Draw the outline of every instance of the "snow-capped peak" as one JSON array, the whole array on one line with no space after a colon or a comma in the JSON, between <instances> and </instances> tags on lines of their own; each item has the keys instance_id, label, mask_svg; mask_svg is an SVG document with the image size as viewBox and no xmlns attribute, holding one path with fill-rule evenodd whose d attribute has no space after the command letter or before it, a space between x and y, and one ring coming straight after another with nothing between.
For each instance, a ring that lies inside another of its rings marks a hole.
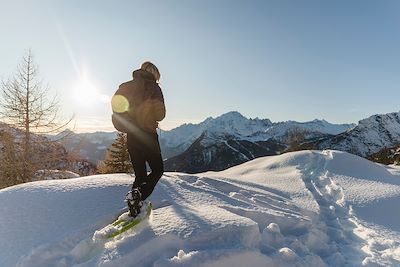
<instances>
[{"instance_id":1,"label":"snow-capped peak","mask_svg":"<svg viewBox=\"0 0 400 267\"><path fill-rule=\"evenodd\" d=\"M242 115L242 114L237 111L232 111L225 113L215 118L216 121L243 121L248 119Z\"/></svg>"}]
</instances>

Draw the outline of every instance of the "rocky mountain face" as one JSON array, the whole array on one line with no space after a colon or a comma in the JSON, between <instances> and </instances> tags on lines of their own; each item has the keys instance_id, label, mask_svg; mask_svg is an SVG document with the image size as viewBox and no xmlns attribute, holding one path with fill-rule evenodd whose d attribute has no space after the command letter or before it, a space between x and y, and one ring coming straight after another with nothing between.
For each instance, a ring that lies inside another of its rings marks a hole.
<instances>
[{"instance_id":1,"label":"rocky mountain face","mask_svg":"<svg viewBox=\"0 0 400 267\"><path fill-rule=\"evenodd\" d=\"M367 157L380 151L385 148L392 148L400 144L400 112L386 114L374 115L368 118L359 121L358 125L348 131L342 133L334 136L329 137L313 142L304 143L303 147L317 149L332 149L344 151L364 157Z\"/></svg>"}]
</instances>

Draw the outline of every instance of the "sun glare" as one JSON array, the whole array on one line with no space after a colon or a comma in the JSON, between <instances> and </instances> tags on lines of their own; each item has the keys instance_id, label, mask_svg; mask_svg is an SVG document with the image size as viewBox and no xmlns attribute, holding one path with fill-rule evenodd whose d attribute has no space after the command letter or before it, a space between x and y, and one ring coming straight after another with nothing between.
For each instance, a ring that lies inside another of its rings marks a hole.
<instances>
[{"instance_id":1,"label":"sun glare","mask_svg":"<svg viewBox=\"0 0 400 267\"><path fill-rule=\"evenodd\" d=\"M100 93L96 87L93 82L90 81L86 75L84 75L79 83L75 88L75 98L76 100L79 105L87 107L91 107L97 103L109 103L110 101L110 97L106 95Z\"/></svg>"}]
</instances>

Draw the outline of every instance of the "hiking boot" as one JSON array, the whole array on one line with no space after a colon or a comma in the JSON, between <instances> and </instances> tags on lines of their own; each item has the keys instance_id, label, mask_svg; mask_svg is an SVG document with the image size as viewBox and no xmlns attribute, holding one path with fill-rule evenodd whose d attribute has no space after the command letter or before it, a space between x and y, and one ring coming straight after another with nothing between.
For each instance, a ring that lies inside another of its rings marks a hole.
<instances>
[{"instance_id":1,"label":"hiking boot","mask_svg":"<svg viewBox=\"0 0 400 267\"><path fill-rule=\"evenodd\" d=\"M125 199L129 208L130 214L128 214L132 217L136 217L140 212L140 210L143 204L143 202L141 199L141 194L139 189L138 188L134 188L133 190L128 192Z\"/></svg>"}]
</instances>

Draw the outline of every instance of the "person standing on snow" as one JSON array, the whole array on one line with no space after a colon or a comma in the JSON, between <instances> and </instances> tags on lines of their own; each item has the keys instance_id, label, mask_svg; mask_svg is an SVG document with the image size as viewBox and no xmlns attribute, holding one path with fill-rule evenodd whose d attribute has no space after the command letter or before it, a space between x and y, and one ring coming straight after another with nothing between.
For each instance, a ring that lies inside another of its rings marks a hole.
<instances>
[{"instance_id":1,"label":"person standing on snow","mask_svg":"<svg viewBox=\"0 0 400 267\"><path fill-rule=\"evenodd\" d=\"M114 125L119 131L127 133L127 145L131 161L134 169L135 179L131 190L126 197L131 217L135 217L139 214L143 201L149 197L164 172L163 162L157 132L158 122L164 119L166 113L163 95L161 89L158 84L160 77L159 69L152 63L147 61L142 64L140 69L133 71L133 80L121 84L111 100L113 112L112 120ZM147 175L146 161L152 171Z\"/></svg>"}]
</instances>

